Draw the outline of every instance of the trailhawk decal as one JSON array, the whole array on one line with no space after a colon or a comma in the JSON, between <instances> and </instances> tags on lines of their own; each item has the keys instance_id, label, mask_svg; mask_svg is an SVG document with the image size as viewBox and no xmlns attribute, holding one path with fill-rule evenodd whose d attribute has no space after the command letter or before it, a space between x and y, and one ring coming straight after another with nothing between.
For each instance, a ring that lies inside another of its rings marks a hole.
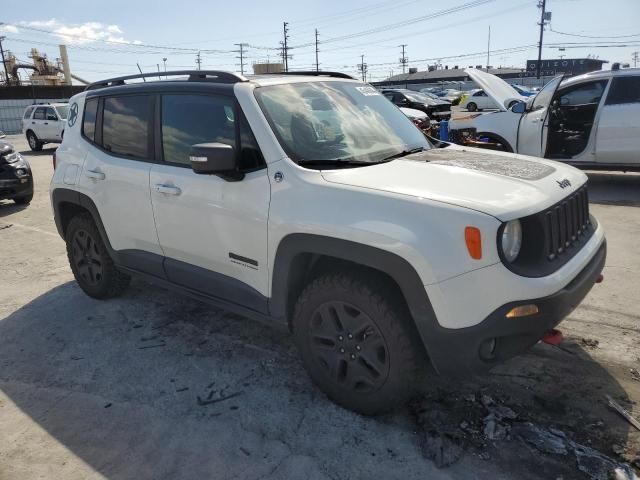
<instances>
[{"instance_id":1,"label":"trailhawk decal","mask_svg":"<svg viewBox=\"0 0 640 480\"><path fill-rule=\"evenodd\" d=\"M462 150L433 149L404 157L405 160L424 161L434 164L446 165L475 170L526 180L539 180L548 176L555 172L555 168L540 162L515 158L510 158L484 153L470 152Z\"/></svg>"}]
</instances>

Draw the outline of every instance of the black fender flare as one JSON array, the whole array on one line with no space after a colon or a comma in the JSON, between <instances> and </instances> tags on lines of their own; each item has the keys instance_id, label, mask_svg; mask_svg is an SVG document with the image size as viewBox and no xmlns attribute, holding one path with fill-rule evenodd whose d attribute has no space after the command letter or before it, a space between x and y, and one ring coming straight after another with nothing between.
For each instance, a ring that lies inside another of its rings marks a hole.
<instances>
[{"instance_id":1,"label":"black fender flare","mask_svg":"<svg viewBox=\"0 0 640 480\"><path fill-rule=\"evenodd\" d=\"M291 278L297 274L292 267L296 258L302 254L322 255L348 261L383 272L395 281L404 297L415 325L429 354L431 344L438 339L432 334L443 327L438 324L436 316L421 279L412 265L405 259L396 254L371 246L347 240L318 235L296 233L284 237L279 244L274 258L271 295L269 305L270 315L283 321L287 318L287 301Z\"/></svg>"},{"instance_id":2,"label":"black fender flare","mask_svg":"<svg viewBox=\"0 0 640 480\"><path fill-rule=\"evenodd\" d=\"M90 213L110 254L114 260L117 258L117 252L113 250L96 205L90 197L84 194L74 190L65 188L55 188L52 192L51 196L55 222L57 230L64 241L65 235L63 221L63 216L61 210L62 204L69 203L81 207Z\"/></svg>"}]
</instances>

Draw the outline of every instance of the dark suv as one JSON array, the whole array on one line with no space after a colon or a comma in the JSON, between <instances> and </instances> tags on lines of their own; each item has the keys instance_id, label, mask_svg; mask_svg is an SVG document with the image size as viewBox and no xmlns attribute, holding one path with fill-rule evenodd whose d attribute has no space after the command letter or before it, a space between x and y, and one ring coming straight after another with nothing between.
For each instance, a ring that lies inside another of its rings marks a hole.
<instances>
[{"instance_id":1,"label":"dark suv","mask_svg":"<svg viewBox=\"0 0 640 480\"><path fill-rule=\"evenodd\" d=\"M12 145L0 139L0 200L5 199L12 199L18 204L26 204L30 203L33 197L33 182L31 170L29 163L16 151Z\"/></svg>"},{"instance_id":2,"label":"dark suv","mask_svg":"<svg viewBox=\"0 0 640 480\"><path fill-rule=\"evenodd\" d=\"M384 96L393 102L396 106L410 108L425 112L431 119L438 120L449 119L451 115L451 103L445 100L437 100L422 93L406 89L386 89L382 91Z\"/></svg>"}]
</instances>

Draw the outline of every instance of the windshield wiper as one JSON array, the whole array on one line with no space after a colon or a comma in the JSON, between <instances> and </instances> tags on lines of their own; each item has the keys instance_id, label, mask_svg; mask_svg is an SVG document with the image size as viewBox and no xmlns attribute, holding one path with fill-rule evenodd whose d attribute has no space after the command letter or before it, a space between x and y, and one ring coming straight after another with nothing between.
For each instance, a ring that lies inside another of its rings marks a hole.
<instances>
[{"instance_id":1,"label":"windshield wiper","mask_svg":"<svg viewBox=\"0 0 640 480\"><path fill-rule=\"evenodd\" d=\"M392 155L385 158L384 159L383 161L387 161L406 156L412 154L421 152L426 150L426 148L424 147L415 147L417 148L407 149L402 151L398 153Z\"/></svg>"},{"instance_id":2,"label":"windshield wiper","mask_svg":"<svg viewBox=\"0 0 640 480\"><path fill-rule=\"evenodd\" d=\"M349 159L339 159L302 159L297 162L300 165L329 165L333 166L354 165L370 165L377 162L360 161Z\"/></svg>"}]
</instances>

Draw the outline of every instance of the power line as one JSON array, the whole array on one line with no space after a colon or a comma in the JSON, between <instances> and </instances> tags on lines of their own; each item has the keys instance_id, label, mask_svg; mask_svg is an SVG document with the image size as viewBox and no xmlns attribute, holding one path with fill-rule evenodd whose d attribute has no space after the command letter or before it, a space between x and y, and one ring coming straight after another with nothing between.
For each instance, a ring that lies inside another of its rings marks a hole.
<instances>
[{"instance_id":1,"label":"power line","mask_svg":"<svg viewBox=\"0 0 640 480\"><path fill-rule=\"evenodd\" d=\"M555 30L552 28L548 29L554 33L562 35L582 38L601 39L619 38L640 37L640 33L635 34L623 35L598 36L593 36L580 34L563 32Z\"/></svg>"}]
</instances>

